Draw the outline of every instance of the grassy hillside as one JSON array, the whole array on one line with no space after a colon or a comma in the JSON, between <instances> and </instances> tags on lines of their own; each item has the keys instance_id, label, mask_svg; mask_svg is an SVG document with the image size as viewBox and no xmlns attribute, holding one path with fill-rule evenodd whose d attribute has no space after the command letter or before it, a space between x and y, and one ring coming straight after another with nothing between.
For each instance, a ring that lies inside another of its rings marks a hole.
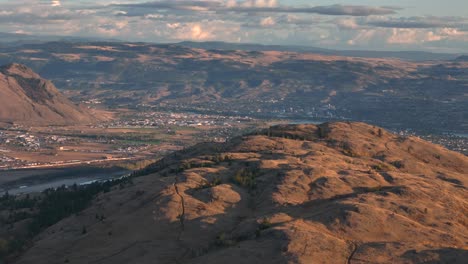
<instances>
[{"instance_id":1,"label":"grassy hillside","mask_svg":"<svg viewBox=\"0 0 468 264\"><path fill-rule=\"evenodd\" d=\"M467 257L466 244L468 240L466 205L467 157L416 138L404 138L391 134L380 128L360 123L330 123L317 126L313 125L278 126L238 138L224 144L202 144L167 157L134 175L130 185L116 186L97 196L88 208L48 228L38 236L33 245L17 263L221 263L359 263L364 260L374 263L464 263Z\"/></svg>"}]
</instances>

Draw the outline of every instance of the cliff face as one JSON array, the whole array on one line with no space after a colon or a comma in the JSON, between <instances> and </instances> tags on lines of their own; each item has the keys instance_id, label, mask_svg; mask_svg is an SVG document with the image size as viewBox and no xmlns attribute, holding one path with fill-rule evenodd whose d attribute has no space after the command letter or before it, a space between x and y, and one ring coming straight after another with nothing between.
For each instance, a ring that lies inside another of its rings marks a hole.
<instances>
[{"instance_id":1,"label":"cliff face","mask_svg":"<svg viewBox=\"0 0 468 264\"><path fill-rule=\"evenodd\" d=\"M402 138L375 127L360 123L331 123L317 126L313 125L278 126L247 136L237 138L225 144L202 144L170 156L147 168L144 176L133 178L133 185L117 187L107 193L99 195L88 209L53 226L40 235L32 248L17 263L158 263L464 263L467 257L468 228L467 193L468 157L415 138Z\"/></svg>"},{"instance_id":2,"label":"cliff face","mask_svg":"<svg viewBox=\"0 0 468 264\"><path fill-rule=\"evenodd\" d=\"M19 123L34 125L46 125L55 124L59 125L66 124L90 123L96 119L85 109L74 104L61 94L51 82L42 78L30 69L23 65L17 64L11 64L6 66L0 67L0 122Z\"/></svg>"}]
</instances>

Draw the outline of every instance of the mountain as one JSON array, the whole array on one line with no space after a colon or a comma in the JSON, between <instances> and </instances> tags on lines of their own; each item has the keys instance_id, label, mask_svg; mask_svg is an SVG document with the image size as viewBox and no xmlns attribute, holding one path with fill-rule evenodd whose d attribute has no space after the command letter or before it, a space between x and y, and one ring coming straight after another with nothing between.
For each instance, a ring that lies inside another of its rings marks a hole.
<instances>
[{"instance_id":1,"label":"mountain","mask_svg":"<svg viewBox=\"0 0 468 264\"><path fill-rule=\"evenodd\" d=\"M23 65L13 63L0 68L0 122L9 123L36 124L44 125L55 124L66 124L89 123L95 121L95 118L85 109L74 104L59 92L51 82L42 78L36 73L29 68Z\"/></svg>"},{"instance_id":2,"label":"mountain","mask_svg":"<svg viewBox=\"0 0 468 264\"><path fill-rule=\"evenodd\" d=\"M277 51L300 52L314 53L318 54L336 56L344 56L368 58L395 58L412 61L447 60L454 59L461 54L451 53L439 53L420 51L385 51L363 50L339 50L297 45L267 45L251 43L233 43L218 41L195 42L193 41L182 41L173 45L195 48L214 50L222 50L265 51ZM109 42L124 43L124 40L93 37L81 37L53 35L37 35L0 32L0 44L11 46L17 46L25 44L38 44L50 42L73 42L77 43L96 42ZM149 45L159 45L156 43L146 43Z\"/></svg>"},{"instance_id":3,"label":"mountain","mask_svg":"<svg viewBox=\"0 0 468 264\"><path fill-rule=\"evenodd\" d=\"M404 60L415 61L446 60L451 60L456 58L460 54L442 53L436 53L420 51L382 51L360 50L336 50L313 47L305 46L266 45L242 43L235 43L219 42L215 41L211 42L197 42L185 41L176 44L187 47L214 50L229 50L258 51L277 51L300 52L305 52L325 55L370 58L396 58Z\"/></svg>"},{"instance_id":4,"label":"mountain","mask_svg":"<svg viewBox=\"0 0 468 264\"><path fill-rule=\"evenodd\" d=\"M387 132L380 128L361 123L343 122L318 125L282 125L234 139L224 144L204 143L169 156L134 175L129 184L117 186L97 196L88 208L50 227L39 235L30 249L18 260L18 264L41 263L263 263L466 263L468 235L467 187L468 157L414 137L404 138Z\"/></svg>"},{"instance_id":5,"label":"mountain","mask_svg":"<svg viewBox=\"0 0 468 264\"><path fill-rule=\"evenodd\" d=\"M457 56L456 61L464 62L468 62L468 55L463 55L458 57Z\"/></svg>"}]
</instances>

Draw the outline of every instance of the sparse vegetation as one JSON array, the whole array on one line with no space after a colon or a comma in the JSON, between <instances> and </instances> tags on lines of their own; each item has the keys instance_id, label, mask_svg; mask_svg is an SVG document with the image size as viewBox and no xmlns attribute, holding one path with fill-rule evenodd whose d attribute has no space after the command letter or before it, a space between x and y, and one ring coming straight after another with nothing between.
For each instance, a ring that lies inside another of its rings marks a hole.
<instances>
[{"instance_id":1,"label":"sparse vegetation","mask_svg":"<svg viewBox=\"0 0 468 264\"><path fill-rule=\"evenodd\" d=\"M383 186L379 185L377 186L367 188L367 191L370 192L379 192L383 190Z\"/></svg>"},{"instance_id":2,"label":"sparse vegetation","mask_svg":"<svg viewBox=\"0 0 468 264\"><path fill-rule=\"evenodd\" d=\"M224 233L219 234L216 238L215 244L220 247L229 247L235 244L235 240L231 239L227 234L223 232Z\"/></svg>"},{"instance_id":3,"label":"sparse vegetation","mask_svg":"<svg viewBox=\"0 0 468 264\"><path fill-rule=\"evenodd\" d=\"M214 187L219 185L222 184L222 181L220 177L219 176L215 176L211 181L207 181L201 184L196 188L199 189L205 189Z\"/></svg>"},{"instance_id":4,"label":"sparse vegetation","mask_svg":"<svg viewBox=\"0 0 468 264\"><path fill-rule=\"evenodd\" d=\"M392 165L397 168L400 169L405 167L404 162L400 160L395 161L391 162Z\"/></svg>"},{"instance_id":5,"label":"sparse vegetation","mask_svg":"<svg viewBox=\"0 0 468 264\"><path fill-rule=\"evenodd\" d=\"M370 166L373 167L371 168L377 171L386 172L391 170L391 168L388 164L384 163L380 163Z\"/></svg>"},{"instance_id":6,"label":"sparse vegetation","mask_svg":"<svg viewBox=\"0 0 468 264\"><path fill-rule=\"evenodd\" d=\"M229 162L231 159L231 157L227 155L223 155L220 154L216 155L212 157L211 156L211 161L215 163L216 164L218 164L224 162Z\"/></svg>"},{"instance_id":7,"label":"sparse vegetation","mask_svg":"<svg viewBox=\"0 0 468 264\"><path fill-rule=\"evenodd\" d=\"M343 142L342 144L343 154L350 157L359 157L360 155L353 150L352 145L348 142Z\"/></svg>"},{"instance_id":8,"label":"sparse vegetation","mask_svg":"<svg viewBox=\"0 0 468 264\"><path fill-rule=\"evenodd\" d=\"M137 161L127 162L119 164L116 166L132 171L143 169L152 164L156 161L154 160L139 160Z\"/></svg>"},{"instance_id":9,"label":"sparse vegetation","mask_svg":"<svg viewBox=\"0 0 468 264\"><path fill-rule=\"evenodd\" d=\"M249 168L245 169L241 169L237 171L233 177L233 182L243 187L250 189L255 189L257 185L256 180L257 177L259 173L259 170L254 168Z\"/></svg>"},{"instance_id":10,"label":"sparse vegetation","mask_svg":"<svg viewBox=\"0 0 468 264\"><path fill-rule=\"evenodd\" d=\"M272 224L268 218L262 218L264 219L260 222L258 227L256 231L256 237L260 237L261 233L261 231L268 229L272 227Z\"/></svg>"},{"instance_id":11,"label":"sparse vegetation","mask_svg":"<svg viewBox=\"0 0 468 264\"><path fill-rule=\"evenodd\" d=\"M3 239L0 238L0 257L2 257L6 255L8 252L9 254L9 242L7 240Z\"/></svg>"}]
</instances>

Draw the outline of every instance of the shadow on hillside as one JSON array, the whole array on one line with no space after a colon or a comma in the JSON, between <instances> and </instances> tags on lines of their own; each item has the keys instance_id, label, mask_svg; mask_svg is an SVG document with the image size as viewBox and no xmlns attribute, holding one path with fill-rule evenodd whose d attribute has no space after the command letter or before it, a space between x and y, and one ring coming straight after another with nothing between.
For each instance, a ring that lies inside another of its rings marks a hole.
<instances>
[{"instance_id":1,"label":"shadow on hillside","mask_svg":"<svg viewBox=\"0 0 468 264\"><path fill-rule=\"evenodd\" d=\"M418 252L414 250L410 250L404 253L402 257L411 261L415 263L438 264L463 264L467 263L468 257L468 250L463 249L451 248L440 248L442 249L426 250Z\"/></svg>"}]
</instances>

